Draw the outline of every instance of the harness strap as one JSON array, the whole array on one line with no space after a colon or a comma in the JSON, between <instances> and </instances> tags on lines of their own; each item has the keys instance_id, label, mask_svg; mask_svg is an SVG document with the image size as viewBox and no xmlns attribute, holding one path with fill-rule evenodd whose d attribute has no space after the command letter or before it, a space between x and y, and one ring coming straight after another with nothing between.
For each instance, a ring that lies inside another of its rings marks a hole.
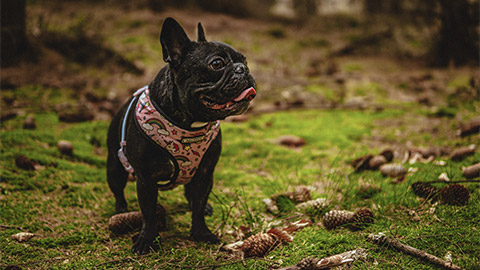
<instances>
[{"instance_id":1,"label":"harness strap","mask_svg":"<svg viewBox=\"0 0 480 270\"><path fill-rule=\"evenodd\" d=\"M133 104L139 95L148 88L148 86L144 86L136 91L133 96L134 96L130 102L125 113L123 117L121 130L121 134L120 149L119 149L117 154L120 161L124 167L126 171L133 174L134 170L127 158L125 152L126 142L125 137L126 127L126 123L127 117Z\"/></svg>"},{"instance_id":2,"label":"harness strap","mask_svg":"<svg viewBox=\"0 0 480 270\"><path fill-rule=\"evenodd\" d=\"M194 176L202 160L202 158L209 148L211 143L217 136L220 130L220 121L209 122L206 126L189 130L183 129L179 127L162 115L160 109L156 107L154 101L150 99L148 86L145 86L135 92L134 96L129 103L122 120L121 131L120 146L117 155L125 170L129 173L134 173L134 169L129 162L126 155L126 126L127 118L133 106L135 111L135 117L134 121L144 135L169 156L169 160L175 168L169 180L161 181L157 181L157 187L162 190L166 190L171 189L179 185L189 183Z\"/></svg>"}]
</instances>

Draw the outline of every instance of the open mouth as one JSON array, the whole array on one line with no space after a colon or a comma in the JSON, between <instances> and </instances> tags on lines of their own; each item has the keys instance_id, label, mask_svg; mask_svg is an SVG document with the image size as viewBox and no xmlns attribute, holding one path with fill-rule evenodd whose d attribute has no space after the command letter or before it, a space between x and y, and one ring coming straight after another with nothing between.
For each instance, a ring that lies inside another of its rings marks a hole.
<instances>
[{"instance_id":1,"label":"open mouth","mask_svg":"<svg viewBox=\"0 0 480 270\"><path fill-rule=\"evenodd\" d=\"M256 95L256 90L252 87L250 87L242 92L239 96L236 97L232 100L222 104L220 104L207 96L203 95L200 96L201 100L205 106L209 107L208 108L216 110L229 109L235 105L241 102L246 101L248 102L252 100Z\"/></svg>"}]
</instances>

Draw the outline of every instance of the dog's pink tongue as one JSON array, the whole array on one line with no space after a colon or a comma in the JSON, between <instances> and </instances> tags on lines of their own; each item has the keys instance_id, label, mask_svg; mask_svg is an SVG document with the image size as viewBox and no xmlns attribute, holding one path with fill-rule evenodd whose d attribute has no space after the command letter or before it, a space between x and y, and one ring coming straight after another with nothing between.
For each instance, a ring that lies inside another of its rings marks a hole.
<instances>
[{"instance_id":1,"label":"dog's pink tongue","mask_svg":"<svg viewBox=\"0 0 480 270\"><path fill-rule=\"evenodd\" d=\"M256 96L256 90L252 87L250 87L242 92L239 96L234 99L235 102L238 102L242 100L247 99L250 101Z\"/></svg>"}]
</instances>

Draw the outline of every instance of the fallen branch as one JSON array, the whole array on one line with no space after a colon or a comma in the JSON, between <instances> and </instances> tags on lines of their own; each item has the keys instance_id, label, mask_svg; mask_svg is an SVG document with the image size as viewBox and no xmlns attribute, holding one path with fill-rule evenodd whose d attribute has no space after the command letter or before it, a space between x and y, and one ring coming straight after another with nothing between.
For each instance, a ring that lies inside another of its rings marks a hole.
<instances>
[{"instance_id":1,"label":"fallen branch","mask_svg":"<svg viewBox=\"0 0 480 270\"><path fill-rule=\"evenodd\" d=\"M387 245L405 253L428 261L434 264L438 265L447 269L458 270L462 269L458 266L453 264L452 262L444 260L426 252L402 243L395 239L389 238L382 234L371 234L367 236L367 240L374 243L378 245Z\"/></svg>"},{"instance_id":2,"label":"fallen branch","mask_svg":"<svg viewBox=\"0 0 480 270\"><path fill-rule=\"evenodd\" d=\"M6 225L0 224L0 228L3 229L15 229L23 231L24 229L22 227L16 226Z\"/></svg>"},{"instance_id":3,"label":"fallen branch","mask_svg":"<svg viewBox=\"0 0 480 270\"><path fill-rule=\"evenodd\" d=\"M307 269L311 270L328 269L332 267L338 266L355 261L355 260L362 259L366 258L367 254L366 250L362 248L357 249L334 255L320 259L312 258L308 258L302 259L297 265L287 266L278 270L296 270Z\"/></svg>"},{"instance_id":4,"label":"fallen branch","mask_svg":"<svg viewBox=\"0 0 480 270\"><path fill-rule=\"evenodd\" d=\"M422 182L425 183L442 183L447 184L464 183L479 183L480 181L480 179L471 179L467 180L463 180L449 181L437 180Z\"/></svg>"}]
</instances>

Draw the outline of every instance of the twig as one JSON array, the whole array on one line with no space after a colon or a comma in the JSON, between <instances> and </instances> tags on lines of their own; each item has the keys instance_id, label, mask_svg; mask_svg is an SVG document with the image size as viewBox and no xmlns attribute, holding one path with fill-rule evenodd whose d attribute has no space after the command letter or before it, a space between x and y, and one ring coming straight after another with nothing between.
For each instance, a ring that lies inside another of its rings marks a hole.
<instances>
[{"instance_id":1,"label":"twig","mask_svg":"<svg viewBox=\"0 0 480 270\"><path fill-rule=\"evenodd\" d=\"M296 265L288 266L278 270L294 270L309 269L313 270L328 269L332 267L339 266L346 263L349 263L362 258L366 258L367 254L366 250L362 248L357 249L353 250L331 256L320 259L311 258L307 258L303 259Z\"/></svg>"},{"instance_id":2,"label":"twig","mask_svg":"<svg viewBox=\"0 0 480 270\"><path fill-rule=\"evenodd\" d=\"M21 227L17 226L13 226L0 224L0 228L5 229L15 229L24 231L22 230L25 230Z\"/></svg>"},{"instance_id":3,"label":"twig","mask_svg":"<svg viewBox=\"0 0 480 270\"><path fill-rule=\"evenodd\" d=\"M389 238L382 234L371 234L367 236L367 240L374 243L378 245L387 245L394 248L399 250L407 254L423 259L447 269L458 270L462 269L459 266L455 265L451 262L444 260L426 252L422 250L417 249L413 247L402 243L395 239Z\"/></svg>"},{"instance_id":4,"label":"twig","mask_svg":"<svg viewBox=\"0 0 480 270\"><path fill-rule=\"evenodd\" d=\"M437 180L422 182L423 183L443 183L447 184L462 183L466 183L471 182L476 183L480 183L480 179L468 179L470 180L465 180L449 181Z\"/></svg>"}]
</instances>

